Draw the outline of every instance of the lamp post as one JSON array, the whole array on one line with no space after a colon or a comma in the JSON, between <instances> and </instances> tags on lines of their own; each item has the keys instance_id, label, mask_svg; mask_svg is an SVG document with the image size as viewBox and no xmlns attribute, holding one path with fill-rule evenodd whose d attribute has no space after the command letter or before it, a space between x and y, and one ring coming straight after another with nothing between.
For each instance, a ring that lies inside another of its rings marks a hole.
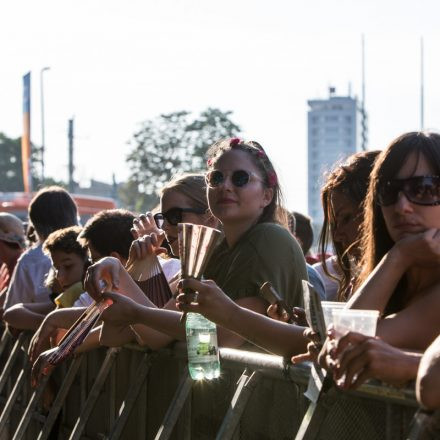
<instances>
[{"instance_id":1,"label":"lamp post","mask_svg":"<svg viewBox=\"0 0 440 440\"><path fill-rule=\"evenodd\" d=\"M41 168L42 166L41 173L41 178L43 183L45 176L45 162L44 158L45 152L45 130L44 107L44 97L43 76L44 72L50 69L50 67L43 67L40 72L40 81L41 103Z\"/></svg>"}]
</instances>

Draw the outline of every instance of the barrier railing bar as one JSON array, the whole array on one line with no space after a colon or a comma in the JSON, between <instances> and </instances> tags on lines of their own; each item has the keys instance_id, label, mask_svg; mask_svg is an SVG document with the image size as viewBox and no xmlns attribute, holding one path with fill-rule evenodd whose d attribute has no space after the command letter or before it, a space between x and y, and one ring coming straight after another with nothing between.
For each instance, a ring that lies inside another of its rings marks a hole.
<instances>
[{"instance_id":1,"label":"barrier railing bar","mask_svg":"<svg viewBox=\"0 0 440 440\"><path fill-rule=\"evenodd\" d=\"M26 380L26 375L29 374L29 369L23 369L21 370L10 395L6 402L5 406L0 417L0 439L3 431L9 420L10 413L13 408L21 389L21 388Z\"/></svg>"},{"instance_id":2,"label":"barrier railing bar","mask_svg":"<svg viewBox=\"0 0 440 440\"><path fill-rule=\"evenodd\" d=\"M85 403L84 407L81 412L70 435L69 440L79 440L92 411L101 390L109 373L116 357L120 350L119 346L118 348L109 348L107 351L106 356L96 378Z\"/></svg>"},{"instance_id":3,"label":"barrier railing bar","mask_svg":"<svg viewBox=\"0 0 440 440\"><path fill-rule=\"evenodd\" d=\"M35 408L45 388L51 374L49 374L42 377L39 384L32 394L30 399L17 428L13 437L13 440L21 440L24 436L29 423L32 417Z\"/></svg>"},{"instance_id":4,"label":"barrier railing bar","mask_svg":"<svg viewBox=\"0 0 440 440\"><path fill-rule=\"evenodd\" d=\"M72 384L81 364L83 358L83 354L80 354L72 360L68 371L59 390L48 415L46 421L38 435L38 440L46 440L50 434L53 426L65 400Z\"/></svg>"},{"instance_id":5,"label":"barrier railing bar","mask_svg":"<svg viewBox=\"0 0 440 440\"><path fill-rule=\"evenodd\" d=\"M230 406L223 420L215 440L228 440L232 438L235 432L252 394L262 375L258 371L250 372L246 368L237 382L237 387L231 401Z\"/></svg>"},{"instance_id":6,"label":"barrier railing bar","mask_svg":"<svg viewBox=\"0 0 440 440\"><path fill-rule=\"evenodd\" d=\"M2 373L0 377L0 393L2 392L5 385L10 375L13 366L17 358L21 351L21 346L26 336L22 331L16 340L10 355L6 363Z\"/></svg>"},{"instance_id":7,"label":"barrier railing bar","mask_svg":"<svg viewBox=\"0 0 440 440\"><path fill-rule=\"evenodd\" d=\"M7 345L12 338L12 335L5 329L4 328L0 342L0 357L3 353L3 352L7 346Z\"/></svg>"},{"instance_id":8,"label":"barrier railing bar","mask_svg":"<svg viewBox=\"0 0 440 440\"><path fill-rule=\"evenodd\" d=\"M192 384L192 380L188 373L188 369L185 367L182 377L172 401L170 405L159 429L155 437L155 440L167 440L171 435L175 424L189 394L191 390Z\"/></svg>"},{"instance_id":9,"label":"barrier railing bar","mask_svg":"<svg viewBox=\"0 0 440 440\"><path fill-rule=\"evenodd\" d=\"M136 371L135 378L130 387L119 410L119 414L111 428L109 438L109 440L114 440L119 439L140 392L149 372L152 355L146 353L143 357Z\"/></svg>"}]
</instances>

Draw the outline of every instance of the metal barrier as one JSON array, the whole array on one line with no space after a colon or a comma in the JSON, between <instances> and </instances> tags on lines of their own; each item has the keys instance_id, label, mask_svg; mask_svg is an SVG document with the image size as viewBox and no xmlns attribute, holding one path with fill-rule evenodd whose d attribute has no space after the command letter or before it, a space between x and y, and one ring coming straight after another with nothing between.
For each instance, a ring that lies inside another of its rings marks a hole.
<instances>
[{"instance_id":1,"label":"metal barrier","mask_svg":"<svg viewBox=\"0 0 440 440\"><path fill-rule=\"evenodd\" d=\"M418 407L412 389L398 389L371 382L354 392L341 392L330 384L324 386L315 402L310 405L304 396L310 377L310 367L306 365L286 365L280 357L260 353L220 348L222 374L220 379L212 382L193 382L188 376L184 344L152 353L134 345L108 349L102 348L77 357L58 368L33 391L29 386L29 367L26 354L22 347L27 338L22 334L15 341L4 334L0 342L0 359L2 370L0 377L1 396L0 439L131 439L288 439L298 438L329 439L402 439L419 440L438 437L438 417L419 412L413 417Z\"/></svg>"}]
</instances>

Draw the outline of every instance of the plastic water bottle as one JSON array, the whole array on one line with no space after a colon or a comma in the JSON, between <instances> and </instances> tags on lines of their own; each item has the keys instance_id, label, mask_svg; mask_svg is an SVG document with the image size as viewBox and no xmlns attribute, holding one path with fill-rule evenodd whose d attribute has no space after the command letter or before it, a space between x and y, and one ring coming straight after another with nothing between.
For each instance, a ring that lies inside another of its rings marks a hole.
<instances>
[{"instance_id":1,"label":"plastic water bottle","mask_svg":"<svg viewBox=\"0 0 440 440\"><path fill-rule=\"evenodd\" d=\"M220 367L216 325L201 315L196 313L188 313L186 320L186 333L188 357L188 365L191 378L195 380L200 380L204 379L209 380L220 377Z\"/></svg>"}]
</instances>

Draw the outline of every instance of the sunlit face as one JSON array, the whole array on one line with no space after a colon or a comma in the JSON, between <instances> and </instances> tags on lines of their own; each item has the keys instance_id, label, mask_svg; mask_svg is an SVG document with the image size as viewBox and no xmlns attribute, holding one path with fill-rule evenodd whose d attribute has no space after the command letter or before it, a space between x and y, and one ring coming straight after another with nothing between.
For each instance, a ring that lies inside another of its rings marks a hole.
<instances>
[{"instance_id":1,"label":"sunlit face","mask_svg":"<svg viewBox=\"0 0 440 440\"><path fill-rule=\"evenodd\" d=\"M60 250L56 250L51 252L52 263L55 270L56 278L62 289L63 292L69 287L78 282L82 281L85 265L84 258L75 253L67 253Z\"/></svg>"},{"instance_id":2,"label":"sunlit face","mask_svg":"<svg viewBox=\"0 0 440 440\"><path fill-rule=\"evenodd\" d=\"M169 190L162 196L160 206L161 212L165 213L173 208L181 208L185 209L190 208L194 208L194 205L188 197L178 191ZM209 213L200 214L189 212L182 212L182 223L198 224L212 227L216 227L216 222ZM173 254L177 256L179 255L178 240L178 230L177 225L173 225L168 222L166 218L164 218L164 222L162 228L171 247Z\"/></svg>"},{"instance_id":3,"label":"sunlit face","mask_svg":"<svg viewBox=\"0 0 440 440\"><path fill-rule=\"evenodd\" d=\"M208 187L208 201L211 212L226 226L244 222L251 224L256 223L262 214L264 209L271 201L273 197L273 190L264 186L263 181L263 177L260 171L253 161L249 153L239 150L232 149L222 154L219 159L215 162L213 169L221 171L225 177L225 182L214 188ZM234 186L231 180L232 173L238 170L244 170L250 172L252 175L248 183L241 187Z\"/></svg>"},{"instance_id":4,"label":"sunlit face","mask_svg":"<svg viewBox=\"0 0 440 440\"><path fill-rule=\"evenodd\" d=\"M359 255L359 250L357 242L359 235L359 231L362 221L362 209L352 200L340 191L333 191L331 195L331 208L335 217L335 223L333 227L333 236L335 241L340 244L345 253L349 248L349 254L357 258ZM356 245L351 245L356 242Z\"/></svg>"},{"instance_id":5,"label":"sunlit face","mask_svg":"<svg viewBox=\"0 0 440 440\"><path fill-rule=\"evenodd\" d=\"M390 236L395 242L407 236L420 233L432 228L440 228L440 206L424 206L411 203L401 191L397 199L396 203L386 206L381 207L387 229ZM418 176L426 176L435 174L431 166L423 155L419 155L419 158L415 153L410 155L398 173L394 178L401 179Z\"/></svg>"}]
</instances>

